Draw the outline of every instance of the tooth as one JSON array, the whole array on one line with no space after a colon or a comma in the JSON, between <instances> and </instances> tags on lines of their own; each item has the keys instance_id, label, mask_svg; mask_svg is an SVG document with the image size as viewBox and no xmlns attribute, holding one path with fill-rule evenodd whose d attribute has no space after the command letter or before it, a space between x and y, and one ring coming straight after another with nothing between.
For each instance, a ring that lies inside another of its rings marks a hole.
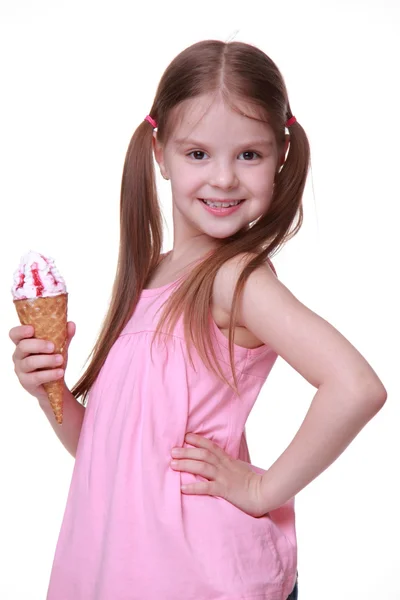
<instances>
[{"instance_id":1,"label":"tooth","mask_svg":"<svg viewBox=\"0 0 400 600\"><path fill-rule=\"evenodd\" d=\"M236 206L240 203L240 201L228 202L230 203L222 202L214 202L206 200L202 200L210 207L217 208L224 208Z\"/></svg>"}]
</instances>

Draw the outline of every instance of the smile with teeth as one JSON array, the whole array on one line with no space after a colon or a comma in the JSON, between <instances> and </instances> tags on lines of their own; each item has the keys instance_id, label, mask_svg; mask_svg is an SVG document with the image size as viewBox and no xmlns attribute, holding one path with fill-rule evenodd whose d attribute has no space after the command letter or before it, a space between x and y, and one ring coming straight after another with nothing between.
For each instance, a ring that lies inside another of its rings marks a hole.
<instances>
[{"instance_id":1,"label":"smile with teeth","mask_svg":"<svg viewBox=\"0 0 400 600\"><path fill-rule=\"evenodd\" d=\"M206 204L210 207L215 208L226 208L234 206L236 206L242 202L244 200L229 201L231 202L225 201L221 201L209 200L201 198L200 200Z\"/></svg>"}]
</instances>

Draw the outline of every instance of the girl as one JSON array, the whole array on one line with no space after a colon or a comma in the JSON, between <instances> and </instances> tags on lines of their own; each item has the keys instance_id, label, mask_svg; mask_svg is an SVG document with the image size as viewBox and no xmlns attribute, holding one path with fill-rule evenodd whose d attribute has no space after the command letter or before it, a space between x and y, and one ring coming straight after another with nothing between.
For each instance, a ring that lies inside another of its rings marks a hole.
<instances>
[{"instance_id":1,"label":"girl","mask_svg":"<svg viewBox=\"0 0 400 600\"><path fill-rule=\"evenodd\" d=\"M296 544L293 497L333 462L386 401L386 390L368 363L340 333L296 299L276 277L269 257L301 228L302 198L309 165L309 146L305 132L291 112L286 87L277 67L260 49L238 42L205 41L191 46L174 59L162 77L150 113L136 129L128 149L122 178L120 255L110 308L87 370L71 392L65 387L63 427L56 426L41 384L65 374L47 342L34 338L33 327L16 327L9 333L16 346L14 360L20 383L38 399L62 443L77 458L49 585L48 600L283 600L296 598ZM247 417L279 354L317 389L306 418L290 445L266 472L251 466L244 431ZM156 157L162 176L171 181L174 233L173 250L161 256L162 230L152 157ZM70 342L76 326L68 324Z\"/></svg>"}]
</instances>

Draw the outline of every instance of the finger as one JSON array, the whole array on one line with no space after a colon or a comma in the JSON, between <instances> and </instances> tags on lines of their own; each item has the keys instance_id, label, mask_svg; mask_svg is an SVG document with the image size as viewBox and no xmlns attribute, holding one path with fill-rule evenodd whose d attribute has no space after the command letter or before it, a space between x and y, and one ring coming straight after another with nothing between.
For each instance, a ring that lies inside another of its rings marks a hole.
<instances>
[{"instance_id":1,"label":"finger","mask_svg":"<svg viewBox=\"0 0 400 600\"><path fill-rule=\"evenodd\" d=\"M76 331L76 324L72 321L67 323L67 339L66 350L68 350L70 344L72 339L75 335Z\"/></svg>"},{"instance_id":2,"label":"finger","mask_svg":"<svg viewBox=\"0 0 400 600\"><path fill-rule=\"evenodd\" d=\"M192 433L188 433L185 437L185 441L191 445L196 447L205 449L215 454L220 455L225 454L223 450L213 442L207 438Z\"/></svg>"},{"instance_id":3,"label":"finger","mask_svg":"<svg viewBox=\"0 0 400 600\"><path fill-rule=\"evenodd\" d=\"M14 361L22 360L28 356L32 354L51 354L54 350L54 344L45 340L34 338L29 339L22 339L17 346L13 355Z\"/></svg>"},{"instance_id":4,"label":"finger","mask_svg":"<svg viewBox=\"0 0 400 600\"><path fill-rule=\"evenodd\" d=\"M171 462L171 466L173 470L180 471L202 476L208 479L214 479L216 475L217 471L215 466L202 462L194 460L184 460L175 460Z\"/></svg>"},{"instance_id":5,"label":"finger","mask_svg":"<svg viewBox=\"0 0 400 600\"><path fill-rule=\"evenodd\" d=\"M22 373L30 373L37 370L49 369L53 369L59 367L63 364L63 356L59 354L41 355L31 354L25 358L20 361L19 368Z\"/></svg>"},{"instance_id":6,"label":"finger","mask_svg":"<svg viewBox=\"0 0 400 600\"><path fill-rule=\"evenodd\" d=\"M183 494L192 495L199 495L220 496L219 490L216 482L212 481L207 481L203 482L198 482L190 484L181 484L181 490Z\"/></svg>"},{"instance_id":7,"label":"finger","mask_svg":"<svg viewBox=\"0 0 400 600\"><path fill-rule=\"evenodd\" d=\"M46 383L52 382L63 378L65 370L61 369L51 370L39 371L29 374L24 374L20 380L22 385L26 388L36 388Z\"/></svg>"},{"instance_id":8,"label":"finger","mask_svg":"<svg viewBox=\"0 0 400 600\"><path fill-rule=\"evenodd\" d=\"M9 331L9 336L13 343L17 345L22 339L27 338L33 337L34 333L34 329L33 326L16 326Z\"/></svg>"},{"instance_id":9,"label":"finger","mask_svg":"<svg viewBox=\"0 0 400 600\"><path fill-rule=\"evenodd\" d=\"M174 458L181 459L188 459L202 461L210 464L217 465L219 461L217 456L208 450L200 448L172 448L171 454Z\"/></svg>"}]
</instances>

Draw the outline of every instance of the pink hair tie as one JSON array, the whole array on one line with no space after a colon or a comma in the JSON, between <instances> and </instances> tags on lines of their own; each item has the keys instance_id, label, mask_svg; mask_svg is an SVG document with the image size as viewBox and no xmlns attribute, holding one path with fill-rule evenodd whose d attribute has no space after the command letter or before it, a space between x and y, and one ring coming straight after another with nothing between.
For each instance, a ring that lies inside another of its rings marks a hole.
<instances>
[{"instance_id":1,"label":"pink hair tie","mask_svg":"<svg viewBox=\"0 0 400 600\"><path fill-rule=\"evenodd\" d=\"M295 116L291 116L293 117L289 118L285 124L285 125L288 129L292 124L296 122L297 120Z\"/></svg>"},{"instance_id":2,"label":"pink hair tie","mask_svg":"<svg viewBox=\"0 0 400 600\"><path fill-rule=\"evenodd\" d=\"M144 120L149 122L152 126L153 128L157 128L157 124L155 120L149 115L147 115Z\"/></svg>"}]
</instances>

